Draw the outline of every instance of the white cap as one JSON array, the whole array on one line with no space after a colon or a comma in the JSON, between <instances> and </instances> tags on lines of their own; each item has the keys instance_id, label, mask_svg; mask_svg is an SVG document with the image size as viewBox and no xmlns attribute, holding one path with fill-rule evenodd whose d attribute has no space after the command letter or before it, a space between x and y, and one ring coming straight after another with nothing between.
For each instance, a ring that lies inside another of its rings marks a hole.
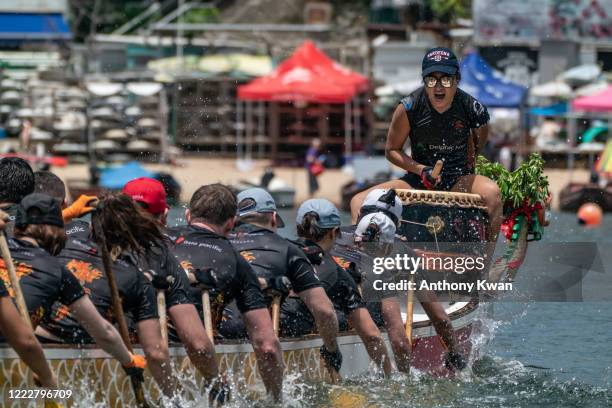
<instances>
[{"instance_id":1,"label":"white cap","mask_svg":"<svg viewBox=\"0 0 612 408\"><path fill-rule=\"evenodd\" d=\"M393 243L395 239L396 227L392 219L383 213L372 213L363 217L360 221L355 231L356 236L362 237L369 225L373 223L377 225L380 232L379 235L379 242L384 243Z\"/></svg>"},{"instance_id":2,"label":"white cap","mask_svg":"<svg viewBox=\"0 0 612 408\"><path fill-rule=\"evenodd\" d=\"M397 220L401 220L402 216L402 211L403 209L401 199L395 195L394 203L388 204L380 200L381 197L389 192L389 189L374 189L367 195L362 205L362 208L367 206L370 207L375 207L382 210L389 211L397 217Z\"/></svg>"}]
</instances>

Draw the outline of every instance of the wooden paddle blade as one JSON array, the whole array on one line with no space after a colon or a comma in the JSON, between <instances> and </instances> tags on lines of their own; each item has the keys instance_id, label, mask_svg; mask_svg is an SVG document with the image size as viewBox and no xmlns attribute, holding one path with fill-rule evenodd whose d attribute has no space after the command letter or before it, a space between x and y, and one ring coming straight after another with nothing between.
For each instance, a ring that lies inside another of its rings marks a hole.
<instances>
[{"instance_id":1,"label":"wooden paddle blade","mask_svg":"<svg viewBox=\"0 0 612 408\"><path fill-rule=\"evenodd\" d=\"M206 332L212 344L214 345L214 340L211 309L209 290L202 290L202 303L204 319L204 323Z\"/></svg>"},{"instance_id":2,"label":"wooden paddle blade","mask_svg":"<svg viewBox=\"0 0 612 408\"><path fill-rule=\"evenodd\" d=\"M165 295L164 290L157 290L157 304L160 324L161 330L162 340L165 345L169 344L168 343L168 336L167 317Z\"/></svg>"},{"instance_id":3,"label":"wooden paddle blade","mask_svg":"<svg viewBox=\"0 0 612 408\"><path fill-rule=\"evenodd\" d=\"M137 378L133 376L130 377L132 385L132 386L138 406L142 408L149 408L149 404L148 404L144 395L143 383Z\"/></svg>"},{"instance_id":4,"label":"wooden paddle blade","mask_svg":"<svg viewBox=\"0 0 612 408\"><path fill-rule=\"evenodd\" d=\"M414 302L414 291L409 288L407 295L406 311L406 315L405 332L411 348L413 344L412 337L413 314ZM410 274L410 287L412 287L414 280L414 274Z\"/></svg>"},{"instance_id":5,"label":"wooden paddle blade","mask_svg":"<svg viewBox=\"0 0 612 408\"><path fill-rule=\"evenodd\" d=\"M277 337L279 336L280 316L280 306L281 300L279 296L275 296L273 299L272 306L272 317L274 332Z\"/></svg>"},{"instance_id":6,"label":"wooden paddle blade","mask_svg":"<svg viewBox=\"0 0 612 408\"><path fill-rule=\"evenodd\" d=\"M15 269L6 238L3 234L0 234L0 251L9 275L9 279L14 293L18 309L23 319L33 332L33 328L28 310Z\"/></svg>"}]
</instances>

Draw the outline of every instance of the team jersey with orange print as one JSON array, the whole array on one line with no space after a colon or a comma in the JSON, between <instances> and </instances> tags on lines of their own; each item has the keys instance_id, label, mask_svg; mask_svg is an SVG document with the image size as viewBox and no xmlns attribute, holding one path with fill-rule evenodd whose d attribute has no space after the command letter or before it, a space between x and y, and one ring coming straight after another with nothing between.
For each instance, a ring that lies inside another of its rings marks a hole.
<instances>
[{"instance_id":1,"label":"team jersey with orange print","mask_svg":"<svg viewBox=\"0 0 612 408\"><path fill-rule=\"evenodd\" d=\"M235 298L239 311L242 313L266 307L265 298L261 290L255 273L249 264L232 246L228 239L205 228L193 225L188 225L168 229L167 234L173 244L172 252L184 268L189 272L194 272L198 269L202 270L211 269L215 286L212 291L211 301L217 305L230 304ZM192 286L190 293L198 309L202 311L201 296L201 289Z\"/></svg>"},{"instance_id":2,"label":"team jersey with orange print","mask_svg":"<svg viewBox=\"0 0 612 408\"><path fill-rule=\"evenodd\" d=\"M314 269L303 252L293 244L272 231L265 228L245 223L236 228L230 236L230 241L234 247L251 266L259 278L271 278L281 276L287 276L295 293L321 286L321 282L316 277Z\"/></svg>"},{"instance_id":3,"label":"team jersey with orange print","mask_svg":"<svg viewBox=\"0 0 612 408\"><path fill-rule=\"evenodd\" d=\"M71 274L83 287L86 294L90 297L100 314L109 320L113 321L112 301L108 282L104 273L102 260L94 243L77 239L69 239L64 249L57 258ZM134 258L128 255L119 257L113 264L113 269L124 311L131 321L137 322L158 317L156 303L155 292L151 284L136 265ZM68 343L90 343L94 341L70 313L66 305L59 302L53 305L52 313L41 324L47 331Z\"/></svg>"},{"instance_id":4,"label":"team jersey with orange print","mask_svg":"<svg viewBox=\"0 0 612 408\"><path fill-rule=\"evenodd\" d=\"M19 281L33 325L36 326L51 314L53 303L60 301L68 306L86 294L79 282L57 259L53 257L43 249L25 241L13 238L8 240L9 249L11 253ZM0 276L9 294L14 295L13 290L4 261L0 259Z\"/></svg>"}]
</instances>

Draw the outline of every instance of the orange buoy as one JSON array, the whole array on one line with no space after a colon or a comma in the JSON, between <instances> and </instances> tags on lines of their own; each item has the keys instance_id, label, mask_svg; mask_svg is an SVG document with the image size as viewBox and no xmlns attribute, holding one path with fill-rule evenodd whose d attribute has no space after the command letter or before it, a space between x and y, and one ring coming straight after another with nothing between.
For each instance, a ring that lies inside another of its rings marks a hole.
<instances>
[{"instance_id":1,"label":"orange buoy","mask_svg":"<svg viewBox=\"0 0 612 408\"><path fill-rule=\"evenodd\" d=\"M577 218L579 223L588 227L597 227L601 224L602 220L603 214L602 210L600 206L594 203L584 203L579 209L577 213Z\"/></svg>"}]
</instances>

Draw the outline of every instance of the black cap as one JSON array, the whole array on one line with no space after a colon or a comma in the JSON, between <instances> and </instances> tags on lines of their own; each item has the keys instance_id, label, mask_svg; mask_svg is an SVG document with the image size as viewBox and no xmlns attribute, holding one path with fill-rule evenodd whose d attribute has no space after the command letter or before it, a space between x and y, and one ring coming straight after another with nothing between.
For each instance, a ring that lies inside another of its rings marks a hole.
<instances>
[{"instance_id":1,"label":"black cap","mask_svg":"<svg viewBox=\"0 0 612 408\"><path fill-rule=\"evenodd\" d=\"M15 227L22 228L28 225L52 225L64 227L61 209L59 203L54 199L48 195L36 193L25 196L17 208L17 213L15 223Z\"/></svg>"},{"instance_id":2,"label":"black cap","mask_svg":"<svg viewBox=\"0 0 612 408\"><path fill-rule=\"evenodd\" d=\"M456 55L450 49L443 47L437 47L430 49L426 52L422 62L422 78L434 72L441 72L450 75L455 75L459 69L459 64Z\"/></svg>"}]
</instances>

